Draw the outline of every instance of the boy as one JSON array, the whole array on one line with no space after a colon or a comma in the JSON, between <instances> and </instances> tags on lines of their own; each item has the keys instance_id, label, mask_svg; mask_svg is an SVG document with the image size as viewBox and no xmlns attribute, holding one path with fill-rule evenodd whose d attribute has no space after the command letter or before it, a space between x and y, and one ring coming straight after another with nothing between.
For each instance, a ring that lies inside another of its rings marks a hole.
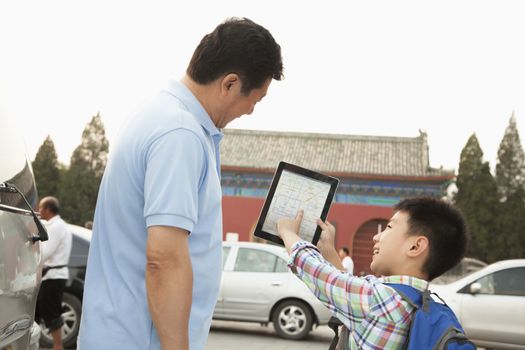
<instances>
[{"instance_id":1,"label":"boy","mask_svg":"<svg viewBox=\"0 0 525 350\"><path fill-rule=\"evenodd\" d=\"M283 219L278 222L278 231L290 255L290 266L294 272L334 314L344 325L337 349L401 349L406 342L414 307L408 303L393 289L384 283L396 283L409 285L421 291L428 289L428 282L437 277L458 263L465 254L467 243L466 225L461 213L451 205L438 199L422 197L403 200L394 207L394 214L384 231L375 235L371 270L382 278L371 275L361 278L345 272L334 246L335 228L330 223L317 220L323 231L317 247L300 239L298 233L304 212L299 211L295 219Z\"/></svg>"}]
</instances>

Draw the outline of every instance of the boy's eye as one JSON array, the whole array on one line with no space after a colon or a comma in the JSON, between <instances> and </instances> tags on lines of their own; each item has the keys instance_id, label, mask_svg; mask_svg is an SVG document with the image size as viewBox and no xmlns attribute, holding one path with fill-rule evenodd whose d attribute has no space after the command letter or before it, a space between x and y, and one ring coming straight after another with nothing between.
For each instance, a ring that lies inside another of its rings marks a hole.
<instances>
[{"instance_id":1,"label":"boy's eye","mask_svg":"<svg viewBox=\"0 0 525 350\"><path fill-rule=\"evenodd\" d=\"M393 227L389 224L388 223L387 228L391 228Z\"/></svg>"}]
</instances>

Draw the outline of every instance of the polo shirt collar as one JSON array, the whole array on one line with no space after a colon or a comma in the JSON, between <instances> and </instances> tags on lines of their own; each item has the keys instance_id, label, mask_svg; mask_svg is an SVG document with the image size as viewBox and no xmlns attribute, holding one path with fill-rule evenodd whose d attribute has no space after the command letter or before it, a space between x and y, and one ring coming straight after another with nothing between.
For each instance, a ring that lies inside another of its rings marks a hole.
<instances>
[{"instance_id":1,"label":"polo shirt collar","mask_svg":"<svg viewBox=\"0 0 525 350\"><path fill-rule=\"evenodd\" d=\"M169 84L167 91L181 101L189 111L191 113L195 116L197 120L208 133L215 139L222 139L223 135L220 129L216 127L211 118L198 100L193 94L185 85L178 81L172 80Z\"/></svg>"},{"instance_id":2,"label":"polo shirt collar","mask_svg":"<svg viewBox=\"0 0 525 350\"><path fill-rule=\"evenodd\" d=\"M383 283L392 283L403 284L411 286L417 289L422 292L429 288L429 283L428 281L411 276L401 275L395 275L391 276L388 276L377 279Z\"/></svg>"}]
</instances>

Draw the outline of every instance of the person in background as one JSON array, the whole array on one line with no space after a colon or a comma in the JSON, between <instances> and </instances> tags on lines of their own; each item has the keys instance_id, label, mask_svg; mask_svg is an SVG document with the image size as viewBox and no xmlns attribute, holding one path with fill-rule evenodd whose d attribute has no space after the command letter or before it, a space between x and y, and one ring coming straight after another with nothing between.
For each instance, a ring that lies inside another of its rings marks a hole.
<instances>
[{"instance_id":1,"label":"person in background","mask_svg":"<svg viewBox=\"0 0 525 350\"><path fill-rule=\"evenodd\" d=\"M39 209L40 215L44 222L49 237L48 241L42 242L43 277L37 300L36 319L43 319L46 327L51 334L53 339L53 350L63 350L61 332L64 322L62 318L62 301L65 284L69 276L68 264L72 245L72 235L65 222L59 215L59 202L57 198L53 197L45 197L39 203Z\"/></svg>"},{"instance_id":2,"label":"person in background","mask_svg":"<svg viewBox=\"0 0 525 350\"><path fill-rule=\"evenodd\" d=\"M351 274L353 274L354 265L353 261L350 256L348 247L343 247L339 250L338 254L341 259L342 266L344 267L345 271Z\"/></svg>"},{"instance_id":3,"label":"person in background","mask_svg":"<svg viewBox=\"0 0 525 350\"><path fill-rule=\"evenodd\" d=\"M113 149L99 190L88 262L78 346L78 350L159 350L204 350L219 289L222 263L222 219L219 145L223 135L221 129L236 118L253 112L255 105L264 98L273 79L281 80L283 67L280 48L268 30L246 18L232 18L221 24L203 38L196 48L185 75L180 82L174 81L123 128Z\"/></svg>"}]
</instances>

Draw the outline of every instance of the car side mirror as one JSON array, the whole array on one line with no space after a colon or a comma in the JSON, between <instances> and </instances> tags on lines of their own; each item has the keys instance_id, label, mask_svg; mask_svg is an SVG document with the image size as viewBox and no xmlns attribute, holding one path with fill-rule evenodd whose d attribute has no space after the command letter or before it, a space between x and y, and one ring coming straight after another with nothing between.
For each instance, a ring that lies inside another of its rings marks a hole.
<instances>
[{"instance_id":1,"label":"car side mirror","mask_svg":"<svg viewBox=\"0 0 525 350\"><path fill-rule=\"evenodd\" d=\"M470 294L475 295L481 292L482 287L480 283L479 282L475 282L470 285L469 290Z\"/></svg>"},{"instance_id":2,"label":"car side mirror","mask_svg":"<svg viewBox=\"0 0 525 350\"><path fill-rule=\"evenodd\" d=\"M5 183L0 183L0 191L3 192L19 194L27 206L33 218L33 220L36 226L38 231L38 235L34 235L29 238L34 244L38 241L48 241L48 234L45 228L40 221L40 220L34 211L24 195L15 185L9 183L3 182Z\"/></svg>"}]
</instances>

